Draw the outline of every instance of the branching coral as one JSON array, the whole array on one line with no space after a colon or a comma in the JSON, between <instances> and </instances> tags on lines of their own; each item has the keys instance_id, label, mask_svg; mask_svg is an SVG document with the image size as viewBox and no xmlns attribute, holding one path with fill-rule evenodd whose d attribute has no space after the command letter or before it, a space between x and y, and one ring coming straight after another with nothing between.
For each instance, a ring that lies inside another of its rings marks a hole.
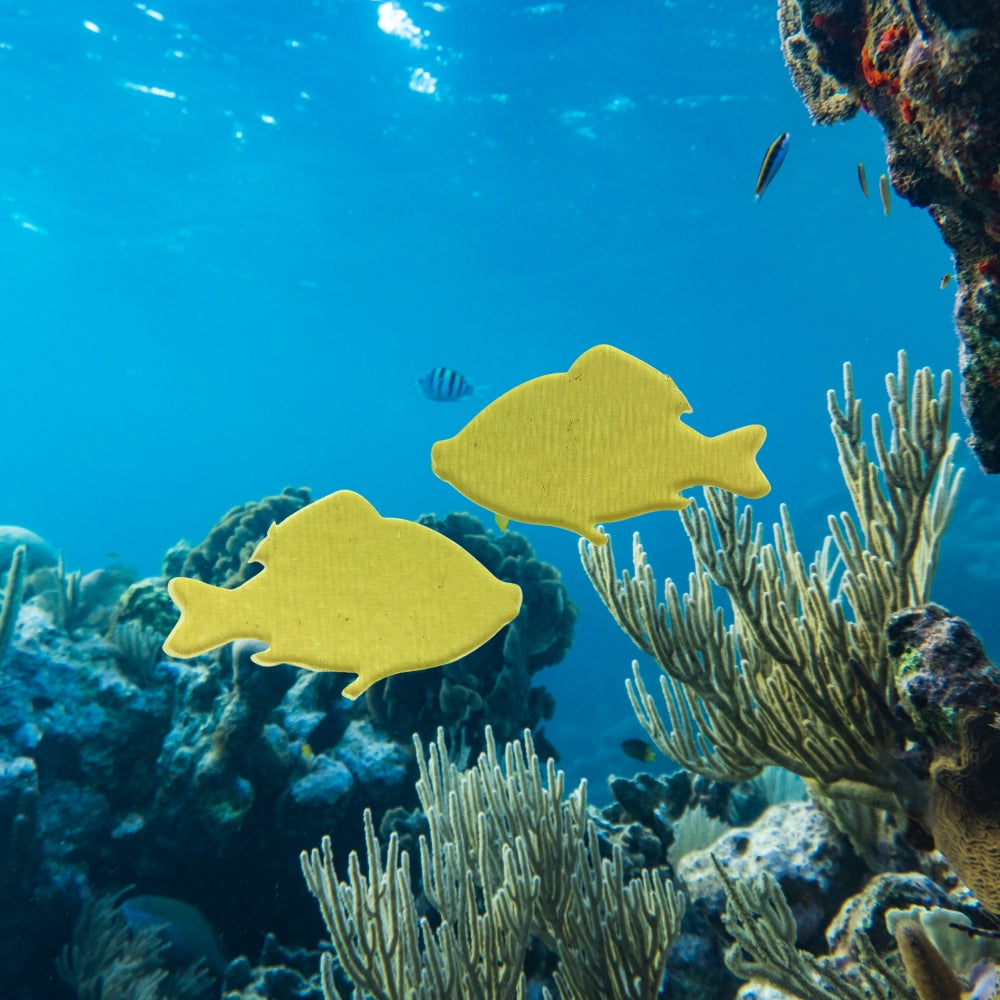
<instances>
[{"instance_id":1,"label":"branching coral","mask_svg":"<svg viewBox=\"0 0 1000 1000\"><path fill-rule=\"evenodd\" d=\"M905 353L900 352L898 375L887 377L892 433L886 444L878 416L872 419L876 462L869 461L850 365L845 366L844 407L831 391L828 401L834 436L856 514L829 518L830 534L808 569L796 543L787 509L783 506L772 544L765 544L748 508L738 514L735 497L716 489L706 490L707 509L693 505L681 514L697 564L686 595L669 579L665 583L665 604L657 605L655 580L637 535L634 544L634 576L617 577L611 547L580 544L584 565L598 592L622 629L660 664L668 724L647 691L636 663L627 689L638 718L659 748L686 768L715 779L745 781L767 764L777 764L808 778L814 792L833 798L849 798L897 812L925 807L923 787L892 753L895 736L887 705L891 700L885 621L890 612L926 601L941 538L951 515L961 474L952 466L957 437L947 434L951 379L946 371L937 397L930 370L917 371L911 389ZM728 627L714 601L713 585L726 592L735 618Z\"/></svg>"},{"instance_id":2,"label":"branching coral","mask_svg":"<svg viewBox=\"0 0 1000 1000\"><path fill-rule=\"evenodd\" d=\"M523 983L520 971L529 934L540 936L560 956L555 981L564 1000L656 1000L668 954L680 928L684 899L659 875L647 872L626 883L621 848L614 848L611 860L601 858L595 825L586 818L586 784L564 800L564 777L549 760L544 783L529 732L522 743L508 743L502 765L491 732L487 727L487 748L475 767L463 772L449 762L443 731L425 756L419 738L415 739L421 774L417 789L430 826L430 838L419 840L424 890L443 920L436 932L417 913L410 886L409 860L392 834L385 867L369 815L366 822L369 875L363 875L357 854L350 855L347 883L337 882L329 840L301 860L307 883L318 900L340 963L354 983L376 1000L522 997ZM323 979L328 1000L335 1000L332 957L323 956Z\"/></svg>"},{"instance_id":3,"label":"branching coral","mask_svg":"<svg viewBox=\"0 0 1000 1000\"><path fill-rule=\"evenodd\" d=\"M19 545L14 550L7 576L3 598L0 608L0 660L2 662L14 632L21 603L25 575L27 564L27 546Z\"/></svg>"},{"instance_id":4,"label":"branching coral","mask_svg":"<svg viewBox=\"0 0 1000 1000\"><path fill-rule=\"evenodd\" d=\"M350 854L348 883L337 882L330 838L323 838L322 849L302 854L302 866L308 887L318 901L339 962L354 985L374 1000L442 1000L457 996L474 1000L524 1000L524 978L520 968L527 941L526 914L537 886L527 875L522 852L508 847L501 860L508 876L504 886L486 899L481 913L471 872L464 871L453 850L442 855L434 875L435 886L442 894L442 922L435 931L426 917L419 916L411 885L408 853L400 850L396 833L390 839L384 867L381 861L382 848L375 834L370 811L365 811L365 826L368 875L363 874L357 853ZM338 1000L333 957L324 953L320 967L326 1000Z\"/></svg>"},{"instance_id":5,"label":"branching coral","mask_svg":"<svg viewBox=\"0 0 1000 1000\"><path fill-rule=\"evenodd\" d=\"M728 899L727 912L722 921L735 941L726 954L726 964L735 976L749 980L759 980L804 1000L916 1000L913 990L881 960L863 933L856 933L855 942L861 960L856 967L857 981L846 977L828 959L818 958L795 948L796 926L792 913L776 881L766 870L750 880L735 881L729 878L720 864L712 858Z\"/></svg>"},{"instance_id":6,"label":"branching coral","mask_svg":"<svg viewBox=\"0 0 1000 1000\"><path fill-rule=\"evenodd\" d=\"M61 978L74 989L79 1000L195 1000L204 997L213 981L212 976L198 963L173 972L165 967L164 954L169 946L160 928L154 926L138 930L131 929L119 905L121 894L93 900L85 906L75 927L71 944L66 946L57 962L57 970Z\"/></svg>"}]
</instances>

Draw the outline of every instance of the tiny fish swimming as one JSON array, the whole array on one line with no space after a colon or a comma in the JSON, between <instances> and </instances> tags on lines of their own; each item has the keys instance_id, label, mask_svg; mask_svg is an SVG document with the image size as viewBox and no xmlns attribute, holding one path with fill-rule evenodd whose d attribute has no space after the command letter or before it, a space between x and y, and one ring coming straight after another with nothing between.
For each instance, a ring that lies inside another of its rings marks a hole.
<instances>
[{"instance_id":1,"label":"tiny fish swimming","mask_svg":"<svg viewBox=\"0 0 1000 1000\"><path fill-rule=\"evenodd\" d=\"M779 170L787 154L789 141L789 133L785 132L773 141L767 150L760 168L754 192L755 197L758 201Z\"/></svg>"},{"instance_id":2,"label":"tiny fish swimming","mask_svg":"<svg viewBox=\"0 0 1000 1000\"><path fill-rule=\"evenodd\" d=\"M646 763L652 763L656 758L656 752L654 748L651 744L644 740L636 738L630 738L621 742L621 748L626 755L631 758Z\"/></svg>"},{"instance_id":3,"label":"tiny fish swimming","mask_svg":"<svg viewBox=\"0 0 1000 1000\"><path fill-rule=\"evenodd\" d=\"M889 217L891 209L891 191L889 177L885 174L881 174L879 180L879 189L884 215Z\"/></svg>"},{"instance_id":4,"label":"tiny fish swimming","mask_svg":"<svg viewBox=\"0 0 1000 1000\"><path fill-rule=\"evenodd\" d=\"M477 389L464 375L447 367L440 366L434 368L426 375L419 379L417 383L426 397L434 401L451 402L476 393Z\"/></svg>"}]
</instances>

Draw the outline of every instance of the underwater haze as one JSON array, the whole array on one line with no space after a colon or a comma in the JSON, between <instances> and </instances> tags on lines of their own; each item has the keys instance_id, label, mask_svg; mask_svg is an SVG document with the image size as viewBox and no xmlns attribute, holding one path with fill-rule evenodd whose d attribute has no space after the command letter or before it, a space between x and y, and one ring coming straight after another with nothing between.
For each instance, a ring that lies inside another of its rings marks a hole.
<instances>
[{"instance_id":1,"label":"underwater haze","mask_svg":"<svg viewBox=\"0 0 1000 1000\"><path fill-rule=\"evenodd\" d=\"M851 361L867 415L887 410L883 380L904 348L913 367L954 368L953 288L939 288L953 261L929 218L896 197L886 217L876 191L885 160L881 128L865 115L832 129L813 127L781 59L774 4L700 0L530 3L342 0L229 3L23 0L0 13L2 261L4 478L0 522L33 529L84 572L118 561L157 576L165 550L183 537L196 544L231 506L303 485L316 497L344 488L364 494L385 517L470 510L492 527L492 519L431 473L430 445L457 432L487 400L534 376L564 370L591 345L610 342L671 375L692 405L687 423L707 435L758 422L769 432L758 459L773 489L754 509L767 527L787 502L805 551L819 544L829 514L849 507L830 434L825 391L842 387L842 363ZM621 753L620 741L640 734L623 688L634 652L591 589L569 531L512 524L559 571L581 612L573 649L541 678L557 699L547 732L572 780L588 774L602 799L604 775L640 767ZM935 599L985 629L999 592L991 569L971 582L964 569L977 540L961 536L990 485L963 447L967 476L957 525L946 539ZM612 526L620 564L638 527L657 575L685 579L692 562L674 511ZM428 398L416 382L438 366L458 371L478 391L451 402ZM790 132L787 159L761 199L752 195L764 152L781 133ZM865 162L872 194L865 199L857 182L857 162ZM954 428L968 433L955 402Z\"/></svg>"}]
</instances>

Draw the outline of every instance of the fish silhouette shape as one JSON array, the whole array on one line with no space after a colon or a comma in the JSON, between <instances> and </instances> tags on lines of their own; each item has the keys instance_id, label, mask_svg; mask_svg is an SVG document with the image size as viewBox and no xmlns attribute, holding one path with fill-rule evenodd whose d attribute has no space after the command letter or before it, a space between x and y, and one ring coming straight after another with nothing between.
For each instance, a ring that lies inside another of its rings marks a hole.
<instances>
[{"instance_id":1,"label":"fish silhouette shape","mask_svg":"<svg viewBox=\"0 0 1000 1000\"><path fill-rule=\"evenodd\" d=\"M692 408L673 380L639 359L609 345L597 345L580 356L567 372L542 376L519 385L484 408L456 436L432 445L433 472L472 500L495 513L502 527L508 519L569 529L600 545L607 539L595 526L662 509L682 509L692 501L679 493L692 485L714 485L749 498L763 497L771 488L755 460L767 433L761 425L751 425L708 438L680 421Z\"/></svg>"},{"instance_id":2,"label":"fish silhouette shape","mask_svg":"<svg viewBox=\"0 0 1000 1000\"><path fill-rule=\"evenodd\" d=\"M268 643L268 648L252 655L253 662L266 667L285 662L310 669L357 673L343 693L353 700L376 681L392 674L444 665L478 648L519 613L521 588L499 580L464 549L433 529L407 520L382 517L366 499L352 491L340 491L313 502L270 528L251 558L266 568L235 589L220 588L192 578L176 577L168 582L168 592L182 615L162 646L167 655L178 658L193 657L235 639L255 639Z\"/></svg>"}]
</instances>

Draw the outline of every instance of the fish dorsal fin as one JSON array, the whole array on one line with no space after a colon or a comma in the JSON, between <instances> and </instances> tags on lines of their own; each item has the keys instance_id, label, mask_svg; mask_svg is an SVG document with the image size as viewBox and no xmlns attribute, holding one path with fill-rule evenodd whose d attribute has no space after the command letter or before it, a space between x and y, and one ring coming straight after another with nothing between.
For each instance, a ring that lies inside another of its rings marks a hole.
<instances>
[{"instance_id":1,"label":"fish dorsal fin","mask_svg":"<svg viewBox=\"0 0 1000 1000\"><path fill-rule=\"evenodd\" d=\"M587 350L571 366L567 374L572 378L582 378L608 386L609 391L619 392L622 385L647 387L657 394L657 405L664 418L674 418L694 411L688 401L672 379L647 363L611 345L601 344Z\"/></svg>"}]
</instances>

